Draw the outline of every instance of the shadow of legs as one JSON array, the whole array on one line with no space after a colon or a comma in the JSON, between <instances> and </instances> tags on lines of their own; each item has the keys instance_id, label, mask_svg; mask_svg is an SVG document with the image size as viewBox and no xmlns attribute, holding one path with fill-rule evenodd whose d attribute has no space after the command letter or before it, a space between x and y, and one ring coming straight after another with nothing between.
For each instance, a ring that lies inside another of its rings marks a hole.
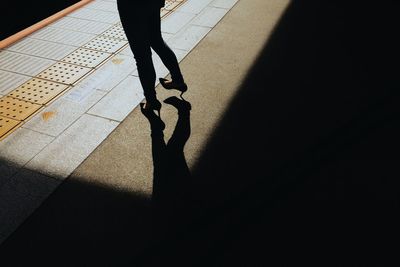
<instances>
[{"instance_id":1,"label":"shadow of legs","mask_svg":"<svg viewBox=\"0 0 400 267\"><path fill-rule=\"evenodd\" d=\"M190 114L191 107L190 103L184 100L179 99L176 97L170 97L163 102L174 106L178 111L178 120L174 131L170 139L167 144L167 150L168 158L171 163L169 167L172 180L173 189L175 189L175 197L179 197L184 198L185 192L187 187L187 183L191 176L184 154L184 147L189 138L191 133Z\"/></svg>"},{"instance_id":2,"label":"shadow of legs","mask_svg":"<svg viewBox=\"0 0 400 267\"><path fill-rule=\"evenodd\" d=\"M163 132L165 125L161 118L155 114L153 110L144 109L143 104L141 104L141 111L150 122L151 130L153 165L153 195L152 200L156 218L171 219L175 217L178 213L181 214L185 201L188 197L187 190L191 175L184 155L184 147L190 136L191 131L190 118L190 112L191 106L189 102L181 100L176 97L170 97L163 102L174 106L178 111L178 120L174 131L170 139L166 145Z\"/></svg>"}]
</instances>

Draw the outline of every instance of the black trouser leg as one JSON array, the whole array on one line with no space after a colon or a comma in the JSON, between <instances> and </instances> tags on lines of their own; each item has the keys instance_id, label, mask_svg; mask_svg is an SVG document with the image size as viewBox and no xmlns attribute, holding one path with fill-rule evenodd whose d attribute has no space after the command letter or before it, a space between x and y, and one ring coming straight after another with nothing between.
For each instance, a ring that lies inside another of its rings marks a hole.
<instances>
[{"instance_id":1,"label":"black trouser leg","mask_svg":"<svg viewBox=\"0 0 400 267\"><path fill-rule=\"evenodd\" d=\"M149 11L150 9L146 7L142 7L141 9L134 9L126 2L120 2L118 4L121 21L135 59L139 77L146 99L155 98L156 93L155 88L156 74L153 63L151 54L150 39L151 34L150 32L151 26L150 28L151 21Z\"/></svg>"},{"instance_id":2,"label":"black trouser leg","mask_svg":"<svg viewBox=\"0 0 400 267\"><path fill-rule=\"evenodd\" d=\"M118 7L122 24L135 58L139 77L146 99L154 98L156 94L155 89L156 74L151 54L151 47L159 55L163 63L169 70L174 81L183 82L183 77L181 73L178 61L174 53L163 40L161 33L160 8L149 5L145 5L138 7L132 7L130 2L124 1L118 1Z\"/></svg>"},{"instance_id":3,"label":"black trouser leg","mask_svg":"<svg viewBox=\"0 0 400 267\"><path fill-rule=\"evenodd\" d=\"M131 48L135 56L136 63L139 77L146 99L154 98L156 94L155 89L156 74L153 63L151 55L151 51L150 46L144 46L136 43L131 45Z\"/></svg>"},{"instance_id":4,"label":"black trouser leg","mask_svg":"<svg viewBox=\"0 0 400 267\"><path fill-rule=\"evenodd\" d=\"M183 76L180 69L178 61L175 54L169 46L165 42L162 37L161 30L160 10L154 7L151 13L150 36L150 44L154 51L158 54L162 61L169 71L173 80L177 82L184 82Z\"/></svg>"}]
</instances>

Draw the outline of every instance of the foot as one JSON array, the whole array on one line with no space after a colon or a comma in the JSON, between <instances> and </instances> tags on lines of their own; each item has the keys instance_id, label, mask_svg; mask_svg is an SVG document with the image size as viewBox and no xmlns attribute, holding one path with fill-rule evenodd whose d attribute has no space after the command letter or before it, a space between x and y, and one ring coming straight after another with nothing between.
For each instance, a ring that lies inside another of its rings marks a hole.
<instances>
[{"instance_id":1,"label":"foot","mask_svg":"<svg viewBox=\"0 0 400 267\"><path fill-rule=\"evenodd\" d=\"M169 81L169 80L162 78L159 79L159 80L161 84L164 88L168 90L175 89L181 91L182 93L187 91L187 87L186 83L182 82Z\"/></svg>"},{"instance_id":2,"label":"foot","mask_svg":"<svg viewBox=\"0 0 400 267\"><path fill-rule=\"evenodd\" d=\"M164 103L169 104L175 107L178 111L179 112L189 112L191 109L191 104L187 101L180 99L175 96L173 96L164 100Z\"/></svg>"}]
</instances>

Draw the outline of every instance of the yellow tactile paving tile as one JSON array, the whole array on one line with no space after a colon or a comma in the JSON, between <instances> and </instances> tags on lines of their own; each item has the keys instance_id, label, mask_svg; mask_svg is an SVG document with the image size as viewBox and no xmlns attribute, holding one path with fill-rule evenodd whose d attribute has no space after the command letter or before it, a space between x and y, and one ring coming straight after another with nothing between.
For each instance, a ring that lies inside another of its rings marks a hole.
<instances>
[{"instance_id":1,"label":"yellow tactile paving tile","mask_svg":"<svg viewBox=\"0 0 400 267\"><path fill-rule=\"evenodd\" d=\"M30 102L14 98L9 96L5 96L5 97L0 98L0 116L6 117L15 120L22 121L26 119L38 111L42 106L42 105L35 104Z\"/></svg>"},{"instance_id":2,"label":"yellow tactile paving tile","mask_svg":"<svg viewBox=\"0 0 400 267\"><path fill-rule=\"evenodd\" d=\"M0 116L0 140L2 140L4 138L22 123L19 121L4 117Z\"/></svg>"},{"instance_id":3,"label":"yellow tactile paving tile","mask_svg":"<svg viewBox=\"0 0 400 267\"><path fill-rule=\"evenodd\" d=\"M103 62L111 56L111 54L105 52L88 49L83 48L79 48L71 54L61 60L61 61L72 64L93 68L97 66Z\"/></svg>"},{"instance_id":4,"label":"yellow tactile paving tile","mask_svg":"<svg viewBox=\"0 0 400 267\"><path fill-rule=\"evenodd\" d=\"M114 53L116 52L128 43L126 40L111 38L104 36L99 36L94 39L88 43L83 46L84 48L96 50L110 53Z\"/></svg>"},{"instance_id":5,"label":"yellow tactile paving tile","mask_svg":"<svg viewBox=\"0 0 400 267\"><path fill-rule=\"evenodd\" d=\"M124 40L127 40L127 38L126 36L123 28L122 25L118 24L108 30L102 33L101 35L108 37L113 38Z\"/></svg>"},{"instance_id":6,"label":"yellow tactile paving tile","mask_svg":"<svg viewBox=\"0 0 400 267\"><path fill-rule=\"evenodd\" d=\"M62 62L58 62L41 73L37 76L40 78L56 82L65 84L70 85L74 83L83 77L87 74L93 69L72 64Z\"/></svg>"},{"instance_id":7,"label":"yellow tactile paving tile","mask_svg":"<svg viewBox=\"0 0 400 267\"><path fill-rule=\"evenodd\" d=\"M26 101L37 104L44 105L48 103L53 99L63 92L64 90L68 89L68 85L58 83L37 78L33 78L20 86L16 89L9 93L8 96Z\"/></svg>"}]
</instances>

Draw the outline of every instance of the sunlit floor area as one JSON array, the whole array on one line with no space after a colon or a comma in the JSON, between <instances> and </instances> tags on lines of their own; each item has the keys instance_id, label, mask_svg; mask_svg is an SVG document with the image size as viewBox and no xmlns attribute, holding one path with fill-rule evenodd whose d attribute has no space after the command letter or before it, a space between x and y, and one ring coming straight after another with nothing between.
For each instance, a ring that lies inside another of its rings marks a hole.
<instances>
[{"instance_id":1,"label":"sunlit floor area","mask_svg":"<svg viewBox=\"0 0 400 267\"><path fill-rule=\"evenodd\" d=\"M138 105L144 99L136 68L136 64L119 20L116 1L96 0L0 51L0 132L1 136L0 147L0 189L1 207L0 240L2 241L66 178L77 168ZM167 1L162 13L162 30L164 38L176 54L179 62L187 55L227 13L237 1L201 1L189 0L187 1ZM166 77L168 72L155 52L153 54L157 77Z\"/></svg>"}]
</instances>

